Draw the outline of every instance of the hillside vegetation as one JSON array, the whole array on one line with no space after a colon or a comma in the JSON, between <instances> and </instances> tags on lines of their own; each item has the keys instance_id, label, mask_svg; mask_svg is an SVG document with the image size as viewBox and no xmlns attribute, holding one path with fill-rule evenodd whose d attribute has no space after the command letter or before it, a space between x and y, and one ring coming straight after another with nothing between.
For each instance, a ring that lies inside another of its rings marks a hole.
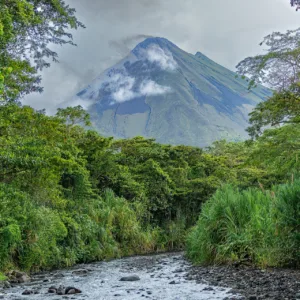
<instances>
[{"instance_id":1,"label":"hillside vegetation","mask_svg":"<svg viewBox=\"0 0 300 300\"><path fill-rule=\"evenodd\" d=\"M201 249L203 242L210 250L216 242L221 252L213 251L219 261L226 253L235 254L232 249L225 250L219 242L226 242L221 234L210 241L206 235L211 235L206 226L216 233L215 228L222 218L222 208L231 215L230 208L240 211L243 224L231 224L236 230L235 237L243 240L242 234L256 234L250 225L261 218L268 223L268 228L259 223L269 233L268 238L273 242L272 235L275 229L281 233L298 229L298 215L292 215L296 223L291 220L291 227L279 227L284 224L285 212L279 219L276 209L268 210L273 204L271 194L255 191L244 192L239 196L237 189L222 187L226 182L241 188L256 187L259 183L268 188L274 183L285 181L286 167L280 162L280 168L275 168L269 163L273 151L270 146L265 150L265 136L254 144L217 142L206 151L194 147L162 145L142 137L126 140L117 140L102 137L97 133L79 126L77 122L88 122L88 115L80 107L60 109L55 117L48 116L29 107L10 104L0 107L0 212L0 243L1 269L18 268L29 270L68 266L78 262L84 262L138 253L144 253L183 248L185 240L186 230L195 224L203 203L211 197L218 188L223 188L204 205L203 214L216 214L215 220L199 218L198 227L189 239L191 257L206 255ZM280 188L276 205L287 210L286 214L293 212L283 205L290 197L294 202L295 214L299 213L298 180L291 192L284 194ZM238 239L232 242L242 247L248 247L246 239L243 246ZM259 247L264 237L260 231L257 235ZM282 234L277 239L288 247ZM290 150L289 155L291 161L297 153ZM246 253L241 249L236 255L240 258ZM285 155L287 169L290 164ZM252 208L258 215L252 216ZM251 255L256 251L253 245ZM209 262L214 259L209 255Z\"/></svg>"},{"instance_id":2,"label":"hillside vegetation","mask_svg":"<svg viewBox=\"0 0 300 300\"><path fill-rule=\"evenodd\" d=\"M186 248L188 256L196 263L225 263L244 260L262 266L300 266L300 185L299 176L300 134L299 31L289 31L285 34L275 33L266 37L265 41L270 50L267 54L249 58L239 64L240 74L251 76L250 87L255 86L255 82L273 84L277 91L267 100L258 104L250 116L251 125L248 129L251 140L244 142L217 141L205 149L181 145L175 146L159 144L154 140L141 137L119 140L102 136L90 127L90 117L80 106L59 109L54 117L20 104L22 96L41 89L38 71L49 66L48 57L56 61L57 54L48 48L48 43L73 44L69 29L83 27L74 15L75 11L62 0L6 0L0 2L0 251L0 281L5 279L4 273L12 268L33 271L69 266L79 263L129 255ZM227 93L226 102L233 99ZM190 133L179 131L182 136Z\"/></svg>"},{"instance_id":3,"label":"hillside vegetation","mask_svg":"<svg viewBox=\"0 0 300 300\"><path fill-rule=\"evenodd\" d=\"M243 155L241 152L241 161L234 160L229 156L216 156L194 147L161 145L154 141L138 137L133 139L116 141L111 138L105 138L93 131L84 129L75 122L88 122L88 115L79 107L60 110L56 116L50 117L29 107L10 104L0 107L0 235L0 268L3 270L16 267L29 270L67 266L77 263L108 258L137 253L142 253L179 248L184 244L185 230L195 222L202 203L211 196L223 182L234 182L244 185L254 184L257 176L269 182L263 170L257 167L240 169ZM243 152L241 143L238 147Z\"/></svg>"}]
</instances>

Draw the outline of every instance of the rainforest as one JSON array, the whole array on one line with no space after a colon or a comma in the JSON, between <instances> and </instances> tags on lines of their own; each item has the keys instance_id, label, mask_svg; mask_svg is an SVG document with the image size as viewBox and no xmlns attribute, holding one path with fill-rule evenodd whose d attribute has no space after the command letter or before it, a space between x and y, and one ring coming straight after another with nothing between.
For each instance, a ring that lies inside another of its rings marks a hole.
<instances>
[{"instance_id":1,"label":"rainforest","mask_svg":"<svg viewBox=\"0 0 300 300\"><path fill-rule=\"evenodd\" d=\"M220 265L244 262L259 268L272 267L300 268L300 129L299 30L270 34L263 42L269 47L268 54L247 58L238 65L238 74L254 92L257 84L267 83L273 92L265 101L259 102L249 116L248 139L243 141L219 140L204 148L185 145L171 145L159 143L154 139L140 136L127 139L119 139L104 136L93 128L88 112L79 105L60 108L52 115L22 103L22 97L36 91L41 92L39 70L48 66L47 57L56 60L57 55L47 48L48 43L72 44L67 28L79 29L85 26L75 18L75 11L60 0L43 1L0 0L0 245L0 281L6 279L10 270L33 272L69 267L79 263L87 263L140 254L148 254L172 251L185 251L187 258L195 265Z\"/></svg>"}]
</instances>

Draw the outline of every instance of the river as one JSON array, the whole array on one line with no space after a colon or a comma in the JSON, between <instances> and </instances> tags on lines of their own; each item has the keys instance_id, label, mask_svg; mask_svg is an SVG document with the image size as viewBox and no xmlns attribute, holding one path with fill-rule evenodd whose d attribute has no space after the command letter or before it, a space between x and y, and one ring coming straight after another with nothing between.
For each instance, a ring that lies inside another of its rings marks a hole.
<instances>
[{"instance_id":1,"label":"river","mask_svg":"<svg viewBox=\"0 0 300 300\"><path fill-rule=\"evenodd\" d=\"M187 274L191 266L181 253L175 253L171 254L163 254L148 256L141 256L119 259L107 262L101 262L76 266L67 270L62 270L49 273L41 273L32 276L32 281L26 284L13 287L4 291L6 295L2 295L2 299L12 299L16 300L27 299L47 299L51 300L66 299L82 299L105 300L118 299L122 300L131 299L131 300L138 299L190 300L209 299L238 299L238 295L232 296L229 288L216 287L198 283L194 280L188 279ZM61 296L48 293L49 287L53 286L57 287L61 285L66 287L71 286L80 289L82 293L74 295L65 295ZM130 276L135 275L140 278L136 281L119 281L123 277ZM26 289L30 291L35 291L39 294L25 296L21 294Z\"/></svg>"}]
</instances>

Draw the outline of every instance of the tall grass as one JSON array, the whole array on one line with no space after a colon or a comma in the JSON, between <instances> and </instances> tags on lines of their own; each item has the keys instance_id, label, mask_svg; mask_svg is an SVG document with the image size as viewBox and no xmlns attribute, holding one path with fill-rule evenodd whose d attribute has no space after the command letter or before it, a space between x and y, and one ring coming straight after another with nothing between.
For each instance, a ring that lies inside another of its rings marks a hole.
<instances>
[{"instance_id":1,"label":"tall grass","mask_svg":"<svg viewBox=\"0 0 300 300\"><path fill-rule=\"evenodd\" d=\"M300 179L292 183L273 187L272 191L266 191L252 188L247 190L241 191L232 186L228 185L217 191L211 199L204 204L198 221L196 225L189 234L187 240L187 255L194 262L199 264L218 263L229 263L235 261L246 259L259 266L283 266L285 265L300 266Z\"/></svg>"}]
</instances>

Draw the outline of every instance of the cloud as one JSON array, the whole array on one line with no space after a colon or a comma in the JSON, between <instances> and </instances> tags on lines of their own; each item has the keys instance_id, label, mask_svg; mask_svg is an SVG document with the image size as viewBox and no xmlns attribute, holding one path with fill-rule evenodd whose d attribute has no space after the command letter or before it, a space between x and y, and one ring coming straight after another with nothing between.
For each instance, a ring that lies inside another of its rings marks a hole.
<instances>
[{"instance_id":1,"label":"cloud","mask_svg":"<svg viewBox=\"0 0 300 300\"><path fill-rule=\"evenodd\" d=\"M79 46L73 47L67 45L63 47L53 46L53 50L58 52L60 64L54 64L42 72L44 90L43 94L30 94L22 101L38 109L45 108L49 111L72 96L79 90L91 82L93 78L122 59L135 42L126 40L142 33L146 35L164 37L168 39L184 50L193 53L200 51L220 64L233 70L238 62L248 56L259 54L263 49L258 45L264 36L274 31L282 31L299 27L299 14L289 6L289 0L254 0L250 1L232 0L220 0L214 1L198 0L86 0L65 0L66 4L76 8L78 18L88 27L84 30L74 31L74 42ZM71 66L76 73L72 74L67 66Z\"/></svg>"},{"instance_id":2,"label":"cloud","mask_svg":"<svg viewBox=\"0 0 300 300\"><path fill-rule=\"evenodd\" d=\"M169 93L173 90L169 87L160 85L155 82L151 80L146 80L142 82L140 86L140 93L141 95L152 96L161 95L167 93Z\"/></svg>"},{"instance_id":3,"label":"cloud","mask_svg":"<svg viewBox=\"0 0 300 300\"><path fill-rule=\"evenodd\" d=\"M134 34L118 40L113 40L109 41L109 44L114 51L118 52L118 54L122 57L126 56L131 51L134 46L142 41L147 38L152 37L151 35L139 34Z\"/></svg>"},{"instance_id":4,"label":"cloud","mask_svg":"<svg viewBox=\"0 0 300 300\"><path fill-rule=\"evenodd\" d=\"M137 95L133 90L133 89L135 82L135 78L125 75L125 76L121 74L115 74L111 79L109 83L109 88L112 93L112 97L116 102L120 103L131 100L132 99L136 97Z\"/></svg>"},{"instance_id":5,"label":"cloud","mask_svg":"<svg viewBox=\"0 0 300 300\"><path fill-rule=\"evenodd\" d=\"M138 83L136 79L124 73L119 73L109 78L109 79L102 83L102 87L107 93L111 94L113 100L111 104L117 103L121 103L143 96L154 96L161 95L166 93L170 93L172 91L170 87L160 85L154 81L150 79L145 79L139 83Z\"/></svg>"},{"instance_id":6,"label":"cloud","mask_svg":"<svg viewBox=\"0 0 300 300\"><path fill-rule=\"evenodd\" d=\"M169 70L173 71L177 68L177 64L172 55L167 49L164 49L156 45L151 45L146 51L146 59L150 61L150 62L157 63L160 67L161 69L165 70Z\"/></svg>"}]
</instances>

